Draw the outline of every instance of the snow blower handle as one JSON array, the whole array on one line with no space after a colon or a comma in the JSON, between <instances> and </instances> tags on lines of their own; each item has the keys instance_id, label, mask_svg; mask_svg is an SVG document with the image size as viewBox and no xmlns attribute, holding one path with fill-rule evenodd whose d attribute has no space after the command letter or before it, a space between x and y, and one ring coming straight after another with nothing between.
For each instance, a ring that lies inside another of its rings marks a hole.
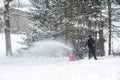
<instances>
[{"instance_id":1,"label":"snow blower handle","mask_svg":"<svg viewBox=\"0 0 120 80\"><path fill-rule=\"evenodd\" d=\"M83 48L83 51L87 51L87 48Z\"/></svg>"}]
</instances>

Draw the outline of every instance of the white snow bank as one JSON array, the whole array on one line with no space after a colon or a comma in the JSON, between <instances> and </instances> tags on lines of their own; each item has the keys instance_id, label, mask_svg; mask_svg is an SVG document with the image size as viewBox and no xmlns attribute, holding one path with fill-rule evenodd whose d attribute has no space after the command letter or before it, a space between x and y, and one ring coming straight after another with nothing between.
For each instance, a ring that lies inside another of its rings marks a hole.
<instances>
[{"instance_id":1,"label":"white snow bank","mask_svg":"<svg viewBox=\"0 0 120 80\"><path fill-rule=\"evenodd\" d=\"M17 43L23 41L22 36L24 35L18 34L11 34L11 40L12 50L13 54L17 52L21 47L24 47L24 45ZM4 57L6 53L6 48L5 39L5 35L6 34L2 33L0 35L0 58Z\"/></svg>"},{"instance_id":2,"label":"white snow bank","mask_svg":"<svg viewBox=\"0 0 120 80\"><path fill-rule=\"evenodd\" d=\"M112 40L112 48L113 52L117 53L118 51L120 54L120 48L119 50L120 44L120 38L118 38L114 37Z\"/></svg>"}]
</instances>

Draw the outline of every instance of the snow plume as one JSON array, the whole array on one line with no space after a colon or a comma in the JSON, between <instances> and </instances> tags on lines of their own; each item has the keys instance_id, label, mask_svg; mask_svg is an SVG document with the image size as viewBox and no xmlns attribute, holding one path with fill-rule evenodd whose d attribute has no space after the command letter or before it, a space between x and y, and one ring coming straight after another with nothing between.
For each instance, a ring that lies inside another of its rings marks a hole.
<instances>
[{"instance_id":1,"label":"snow plume","mask_svg":"<svg viewBox=\"0 0 120 80\"><path fill-rule=\"evenodd\" d=\"M72 50L71 46L69 46L64 43L58 41L48 40L42 40L44 41L40 41L33 44L32 47L27 50L24 55L26 56L30 56L28 57L32 56L30 57L34 56L38 57L42 56L49 57L53 57L68 56L71 52L72 54Z\"/></svg>"}]
</instances>

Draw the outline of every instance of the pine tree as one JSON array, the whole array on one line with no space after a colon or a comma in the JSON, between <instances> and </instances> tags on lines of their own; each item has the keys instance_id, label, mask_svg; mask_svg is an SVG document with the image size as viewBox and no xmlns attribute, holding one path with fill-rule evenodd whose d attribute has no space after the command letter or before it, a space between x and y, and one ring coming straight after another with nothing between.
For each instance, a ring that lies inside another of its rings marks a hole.
<instances>
[{"instance_id":1,"label":"pine tree","mask_svg":"<svg viewBox=\"0 0 120 80\"><path fill-rule=\"evenodd\" d=\"M100 4L101 4L99 0L31 0L31 2L33 5L34 9L32 13L32 20L35 22L33 26L34 27L33 30L32 34L36 36L31 36L33 37L32 39L37 37L38 38L37 40L43 39L45 38L56 37L54 38L61 37L61 35L63 39L63 36L66 40L71 39L74 33L79 42L82 35L78 35L86 32L81 32L80 34L80 29L84 28L82 27L85 26L87 26L89 31L93 24L94 26L94 21L91 19L93 18L95 19L100 11ZM82 25L83 25L83 26L79 26L77 31L76 32L76 27L73 26L77 24ZM86 29L82 30L83 31ZM87 27L84 27L85 28Z\"/></svg>"}]
</instances>

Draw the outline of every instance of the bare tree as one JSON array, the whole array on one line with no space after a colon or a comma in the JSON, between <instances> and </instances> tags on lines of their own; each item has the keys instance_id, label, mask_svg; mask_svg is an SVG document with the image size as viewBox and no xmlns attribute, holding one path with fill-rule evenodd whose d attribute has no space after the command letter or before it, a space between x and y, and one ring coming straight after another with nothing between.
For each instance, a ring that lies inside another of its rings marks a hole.
<instances>
[{"instance_id":1,"label":"bare tree","mask_svg":"<svg viewBox=\"0 0 120 80\"><path fill-rule=\"evenodd\" d=\"M10 31L10 27L9 14L9 5L12 0L4 0L4 19L5 29L5 33L6 47L6 56L11 55L12 57L12 53L11 42Z\"/></svg>"}]
</instances>

